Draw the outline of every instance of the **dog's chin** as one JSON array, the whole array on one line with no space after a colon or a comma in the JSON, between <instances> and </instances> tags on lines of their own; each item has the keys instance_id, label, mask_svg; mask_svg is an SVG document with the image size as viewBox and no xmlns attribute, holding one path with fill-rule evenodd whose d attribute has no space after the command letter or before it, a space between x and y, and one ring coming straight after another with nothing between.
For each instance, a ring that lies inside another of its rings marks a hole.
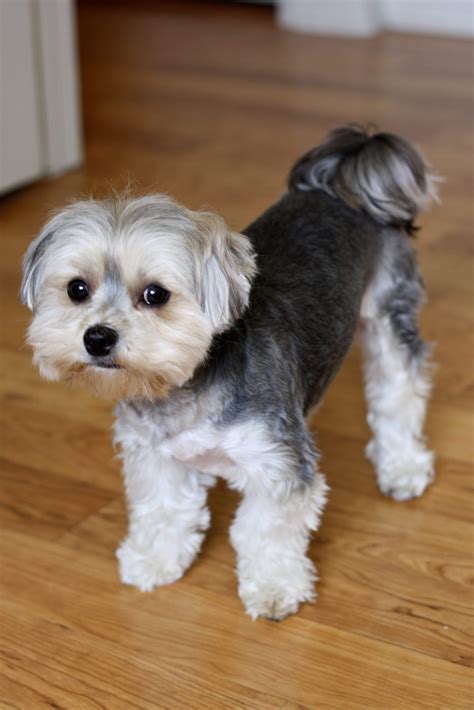
<instances>
[{"instance_id":1,"label":"dog's chin","mask_svg":"<svg viewBox=\"0 0 474 710\"><path fill-rule=\"evenodd\" d=\"M54 367L49 363L44 362L37 362L42 376L49 380L64 381L71 386L85 388L100 398L108 400L137 399L155 400L159 398L165 398L173 387L173 383L166 380L164 376L156 373L136 371L117 365L109 363L88 364L82 363L62 365L55 363Z\"/></svg>"},{"instance_id":2,"label":"dog's chin","mask_svg":"<svg viewBox=\"0 0 474 710\"><path fill-rule=\"evenodd\" d=\"M158 398L163 398L167 396L172 386L164 377L156 373L134 371L123 367L101 364L83 366L68 374L68 382L74 386L85 387L97 396L106 400L138 399L154 400Z\"/></svg>"},{"instance_id":3,"label":"dog's chin","mask_svg":"<svg viewBox=\"0 0 474 710\"><path fill-rule=\"evenodd\" d=\"M166 397L172 387L161 375L154 373L146 373L136 372L123 368L116 367L96 366L85 366L77 371L70 373L68 380L73 386L85 387L97 396L106 400L135 399L144 399L151 400Z\"/></svg>"}]
</instances>

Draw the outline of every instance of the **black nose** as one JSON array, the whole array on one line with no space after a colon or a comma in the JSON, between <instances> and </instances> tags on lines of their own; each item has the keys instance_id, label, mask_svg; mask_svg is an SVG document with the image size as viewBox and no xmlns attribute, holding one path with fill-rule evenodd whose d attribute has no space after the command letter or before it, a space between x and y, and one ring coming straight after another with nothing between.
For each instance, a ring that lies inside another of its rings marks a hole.
<instances>
[{"instance_id":1,"label":"black nose","mask_svg":"<svg viewBox=\"0 0 474 710\"><path fill-rule=\"evenodd\" d=\"M93 356L103 356L108 355L118 340L118 333L112 328L102 325L96 325L87 329L83 337L84 345L88 353Z\"/></svg>"}]
</instances>

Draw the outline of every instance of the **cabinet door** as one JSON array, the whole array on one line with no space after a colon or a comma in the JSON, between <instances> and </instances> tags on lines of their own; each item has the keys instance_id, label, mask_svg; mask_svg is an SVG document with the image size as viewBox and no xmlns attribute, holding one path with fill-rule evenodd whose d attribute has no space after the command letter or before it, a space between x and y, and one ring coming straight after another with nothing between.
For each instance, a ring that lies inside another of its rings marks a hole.
<instances>
[{"instance_id":1,"label":"cabinet door","mask_svg":"<svg viewBox=\"0 0 474 710\"><path fill-rule=\"evenodd\" d=\"M76 50L76 26L73 0L0 0L0 194L40 177L56 174L78 166L82 160L82 138Z\"/></svg>"},{"instance_id":2,"label":"cabinet door","mask_svg":"<svg viewBox=\"0 0 474 710\"><path fill-rule=\"evenodd\" d=\"M44 162L41 117L40 119L39 49L36 45L34 7L30 0L0 0L0 193L32 180L42 174Z\"/></svg>"}]
</instances>

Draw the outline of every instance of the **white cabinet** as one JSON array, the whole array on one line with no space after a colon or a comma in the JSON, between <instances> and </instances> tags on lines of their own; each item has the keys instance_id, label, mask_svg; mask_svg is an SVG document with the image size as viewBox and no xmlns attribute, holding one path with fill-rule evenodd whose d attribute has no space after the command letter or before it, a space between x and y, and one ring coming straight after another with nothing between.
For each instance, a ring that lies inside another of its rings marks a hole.
<instances>
[{"instance_id":1,"label":"white cabinet","mask_svg":"<svg viewBox=\"0 0 474 710\"><path fill-rule=\"evenodd\" d=\"M76 166L81 162L82 148L78 88L74 7L72 0L0 0L0 194L45 175L60 172Z\"/></svg>"}]
</instances>

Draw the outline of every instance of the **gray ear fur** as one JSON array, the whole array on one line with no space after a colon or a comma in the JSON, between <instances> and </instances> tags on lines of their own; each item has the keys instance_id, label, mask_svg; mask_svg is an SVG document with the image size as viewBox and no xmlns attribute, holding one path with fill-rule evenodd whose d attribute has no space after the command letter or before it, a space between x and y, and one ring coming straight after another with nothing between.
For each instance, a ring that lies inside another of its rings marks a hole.
<instances>
[{"instance_id":1,"label":"gray ear fur","mask_svg":"<svg viewBox=\"0 0 474 710\"><path fill-rule=\"evenodd\" d=\"M41 273L45 260L45 255L49 246L52 241L54 236L54 232L49 223L34 241L30 245L25 255L23 262L23 278L20 293L20 302L33 311L37 299L39 282Z\"/></svg>"},{"instance_id":2,"label":"gray ear fur","mask_svg":"<svg viewBox=\"0 0 474 710\"><path fill-rule=\"evenodd\" d=\"M200 299L202 308L216 332L223 331L241 316L248 304L252 280L256 273L255 255L250 242L246 236L236 233L230 232L222 219L216 215L209 213L199 213L197 221L201 238L204 242L205 258L201 274Z\"/></svg>"}]
</instances>

